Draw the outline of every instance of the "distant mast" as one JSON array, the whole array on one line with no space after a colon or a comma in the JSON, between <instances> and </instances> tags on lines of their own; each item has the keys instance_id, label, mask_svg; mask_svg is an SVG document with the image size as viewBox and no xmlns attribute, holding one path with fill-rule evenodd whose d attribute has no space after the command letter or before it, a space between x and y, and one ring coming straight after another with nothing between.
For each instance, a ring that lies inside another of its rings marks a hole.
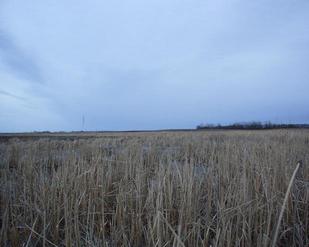
<instances>
[{"instance_id":1,"label":"distant mast","mask_svg":"<svg viewBox=\"0 0 309 247\"><path fill-rule=\"evenodd\" d=\"M84 131L85 123L85 117L86 116L82 115L82 131Z\"/></svg>"}]
</instances>

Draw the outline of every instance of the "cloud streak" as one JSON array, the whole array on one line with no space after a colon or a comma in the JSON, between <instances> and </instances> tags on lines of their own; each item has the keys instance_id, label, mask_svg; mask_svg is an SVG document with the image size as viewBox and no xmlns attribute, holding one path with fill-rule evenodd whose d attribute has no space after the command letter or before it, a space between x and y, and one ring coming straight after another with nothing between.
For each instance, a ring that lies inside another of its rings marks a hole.
<instances>
[{"instance_id":1,"label":"cloud streak","mask_svg":"<svg viewBox=\"0 0 309 247\"><path fill-rule=\"evenodd\" d=\"M5 90L0 90L0 94L8 97L11 97L18 100L25 101L27 100L25 98L14 94L9 92L3 91Z\"/></svg>"},{"instance_id":2,"label":"cloud streak","mask_svg":"<svg viewBox=\"0 0 309 247\"><path fill-rule=\"evenodd\" d=\"M7 67L12 73L21 78L37 83L43 83L44 81L43 77L42 72L34 58L22 49L13 39L9 34L4 31L0 31L0 53L2 60Z\"/></svg>"}]
</instances>

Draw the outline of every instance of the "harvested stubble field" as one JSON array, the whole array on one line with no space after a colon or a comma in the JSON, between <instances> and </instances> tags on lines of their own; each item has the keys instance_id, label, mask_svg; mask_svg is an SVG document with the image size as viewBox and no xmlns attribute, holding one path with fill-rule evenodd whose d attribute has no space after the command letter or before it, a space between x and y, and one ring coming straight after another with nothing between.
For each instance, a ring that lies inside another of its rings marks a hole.
<instances>
[{"instance_id":1,"label":"harvested stubble field","mask_svg":"<svg viewBox=\"0 0 309 247\"><path fill-rule=\"evenodd\" d=\"M78 136L67 138L55 135L21 138L7 138L0 143L1 187L1 219L0 246L204 246L279 246L309 246L309 130L270 130L268 131L209 131L99 134L82 138ZM278 237L274 243L275 233L281 208L284 212L280 225ZM303 162L292 182L291 177L299 160ZM290 180L292 187L285 204L282 208Z\"/></svg>"}]
</instances>

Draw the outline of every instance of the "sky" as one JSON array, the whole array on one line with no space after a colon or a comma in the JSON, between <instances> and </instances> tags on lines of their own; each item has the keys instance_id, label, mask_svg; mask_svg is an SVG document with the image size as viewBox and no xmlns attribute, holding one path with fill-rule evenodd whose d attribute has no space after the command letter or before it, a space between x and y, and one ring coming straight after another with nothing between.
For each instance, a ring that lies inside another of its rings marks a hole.
<instances>
[{"instance_id":1,"label":"sky","mask_svg":"<svg viewBox=\"0 0 309 247\"><path fill-rule=\"evenodd\" d=\"M115 0L111 1L103 0L58 0L0 0L0 132L96 130L122 130L184 128L194 128L200 123L223 124L248 121L271 121L277 123L309 123L309 0Z\"/></svg>"}]
</instances>

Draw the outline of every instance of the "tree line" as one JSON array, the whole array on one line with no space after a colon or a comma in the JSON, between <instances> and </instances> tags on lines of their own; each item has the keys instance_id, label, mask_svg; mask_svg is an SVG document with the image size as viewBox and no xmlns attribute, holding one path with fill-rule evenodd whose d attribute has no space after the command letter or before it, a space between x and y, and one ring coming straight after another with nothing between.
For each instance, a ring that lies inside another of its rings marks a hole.
<instances>
[{"instance_id":1,"label":"tree line","mask_svg":"<svg viewBox=\"0 0 309 247\"><path fill-rule=\"evenodd\" d=\"M260 122L252 121L254 122L249 122L235 123L226 125L216 124L218 125L212 124L201 124L196 127L196 129L200 130L205 129L231 129L242 130L240 129L246 130L250 130L269 129L281 129L300 128L309 128L309 124L276 124L269 122Z\"/></svg>"}]
</instances>

